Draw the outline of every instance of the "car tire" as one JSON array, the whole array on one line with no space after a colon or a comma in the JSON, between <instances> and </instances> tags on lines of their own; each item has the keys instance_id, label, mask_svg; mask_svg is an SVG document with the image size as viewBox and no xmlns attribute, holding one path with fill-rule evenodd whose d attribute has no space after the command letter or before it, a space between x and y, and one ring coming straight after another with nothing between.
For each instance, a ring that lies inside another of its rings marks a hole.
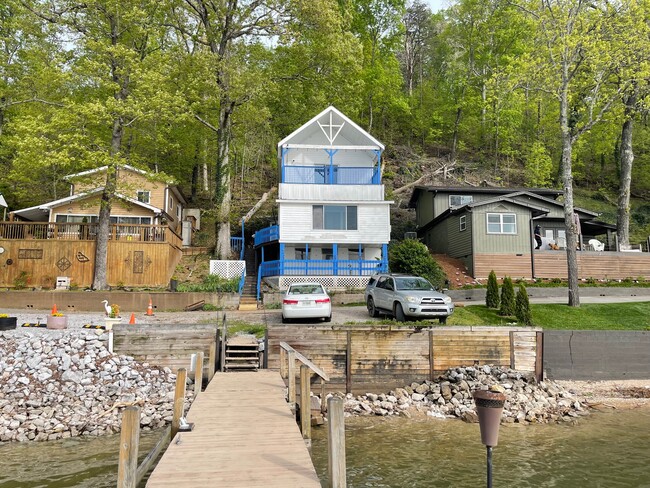
<instances>
[{"instance_id":1,"label":"car tire","mask_svg":"<svg viewBox=\"0 0 650 488\"><path fill-rule=\"evenodd\" d=\"M395 319L399 322L404 322L406 321L406 317L403 310L402 306L400 303L396 303L394 307L394 315Z\"/></svg>"},{"instance_id":2,"label":"car tire","mask_svg":"<svg viewBox=\"0 0 650 488\"><path fill-rule=\"evenodd\" d=\"M371 317L375 318L379 316L379 312L375 306L374 299L370 296L367 301L367 309L370 317Z\"/></svg>"},{"instance_id":3,"label":"car tire","mask_svg":"<svg viewBox=\"0 0 650 488\"><path fill-rule=\"evenodd\" d=\"M446 324L447 320L447 319L446 315L445 317L440 317L439 320L440 324Z\"/></svg>"},{"instance_id":4,"label":"car tire","mask_svg":"<svg viewBox=\"0 0 650 488\"><path fill-rule=\"evenodd\" d=\"M283 314L282 317L282 323L285 324L289 323L289 319L285 318Z\"/></svg>"},{"instance_id":5,"label":"car tire","mask_svg":"<svg viewBox=\"0 0 650 488\"><path fill-rule=\"evenodd\" d=\"M324 322L331 322L332 318L331 314L329 317L325 317L324 320Z\"/></svg>"}]
</instances>

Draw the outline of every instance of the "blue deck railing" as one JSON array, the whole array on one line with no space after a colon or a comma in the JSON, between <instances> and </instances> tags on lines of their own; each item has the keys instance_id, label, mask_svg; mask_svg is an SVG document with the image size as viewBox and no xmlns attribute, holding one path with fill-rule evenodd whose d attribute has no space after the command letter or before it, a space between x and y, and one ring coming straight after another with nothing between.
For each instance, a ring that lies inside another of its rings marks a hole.
<instances>
[{"instance_id":1,"label":"blue deck railing","mask_svg":"<svg viewBox=\"0 0 650 488\"><path fill-rule=\"evenodd\" d=\"M279 238L279 225L274 225L260 230L255 233L254 243L255 247L268 242L277 241Z\"/></svg>"},{"instance_id":2,"label":"blue deck railing","mask_svg":"<svg viewBox=\"0 0 650 488\"><path fill-rule=\"evenodd\" d=\"M305 166L283 165L282 170L282 183L305 184L327 184L350 185L376 185L381 184L381 180L379 170L379 166L369 167L347 167L323 165L324 166Z\"/></svg>"},{"instance_id":3,"label":"blue deck railing","mask_svg":"<svg viewBox=\"0 0 650 488\"><path fill-rule=\"evenodd\" d=\"M241 297L245 282L246 274L246 270L244 266L238 287L238 293Z\"/></svg>"}]
</instances>

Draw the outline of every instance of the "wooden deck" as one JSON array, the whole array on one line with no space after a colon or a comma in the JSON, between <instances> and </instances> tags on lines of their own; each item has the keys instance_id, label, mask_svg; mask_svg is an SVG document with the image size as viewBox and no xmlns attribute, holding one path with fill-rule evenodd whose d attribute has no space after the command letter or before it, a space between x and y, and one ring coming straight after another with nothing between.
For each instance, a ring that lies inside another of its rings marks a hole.
<instances>
[{"instance_id":1,"label":"wooden deck","mask_svg":"<svg viewBox=\"0 0 650 488\"><path fill-rule=\"evenodd\" d=\"M255 372L217 373L204 392L196 399L187 416L187 421L195 424L192 432L181 432L174 438L146 484L147 488L166 487L247 487L320 488L321 484L316 473L307 448L294 418L285 399L285 384L277 371L262 370Z\"/></svg>"}]
</instances>

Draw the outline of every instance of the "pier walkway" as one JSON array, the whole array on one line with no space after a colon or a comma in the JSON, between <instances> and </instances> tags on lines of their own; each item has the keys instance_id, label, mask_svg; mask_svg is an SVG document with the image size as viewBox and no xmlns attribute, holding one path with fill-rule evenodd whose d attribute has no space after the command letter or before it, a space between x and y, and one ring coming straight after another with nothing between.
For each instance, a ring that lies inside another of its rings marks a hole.
<instances>
[{"instance_id":1,"label":"pier walkway","mask_svg":"<svg viewBox=\"0 0 650 488\"><path fill-rule=\"evenodd\" d=\"M285 385L278 371L261 370L254 372L217 373L207 387L194 402L187 416L187 421L195 424L192 432L180 432L171 442L146 484L146 488L171 487L209 487L320 488L321 484L298 426L285 399Z\"/></svg>"}]
</instances>

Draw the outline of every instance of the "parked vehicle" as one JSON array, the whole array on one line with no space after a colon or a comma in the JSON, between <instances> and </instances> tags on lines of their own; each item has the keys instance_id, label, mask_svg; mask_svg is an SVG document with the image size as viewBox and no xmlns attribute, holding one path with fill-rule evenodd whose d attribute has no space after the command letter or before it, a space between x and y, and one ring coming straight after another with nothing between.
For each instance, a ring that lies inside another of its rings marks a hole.
<instances>
[{"instance_id":1,"label":"parked vehicle","mask_svg":"<svg viewBox=\"0 0 650 488\"><path fill-rule=\"evenodd\" d=\"M402 322L410 318L415 319L425 319L438 318L441 323L446 323L447 317L453 313L454 307L451 297L436 291L429 281L421 277L401 274L380 274L372 276L365 290L365 300L370 317L376 317L381 313L392 315L396 320Z\"/></svg>"},{"instance_id":2,"label":"parked vehicle","mask_svg":"<svg viewBox=\"0 0 650 488\"><path fill-rule=\"evenodd\" d=\"M319 283L296 283L290 285L283 297L282 306L282 323L286 323L290 320L297 319L312 319L323 318L325 322L330 322L332 317L331 302L330 298L323 286Z\"/></svg>"}]
</instances>

